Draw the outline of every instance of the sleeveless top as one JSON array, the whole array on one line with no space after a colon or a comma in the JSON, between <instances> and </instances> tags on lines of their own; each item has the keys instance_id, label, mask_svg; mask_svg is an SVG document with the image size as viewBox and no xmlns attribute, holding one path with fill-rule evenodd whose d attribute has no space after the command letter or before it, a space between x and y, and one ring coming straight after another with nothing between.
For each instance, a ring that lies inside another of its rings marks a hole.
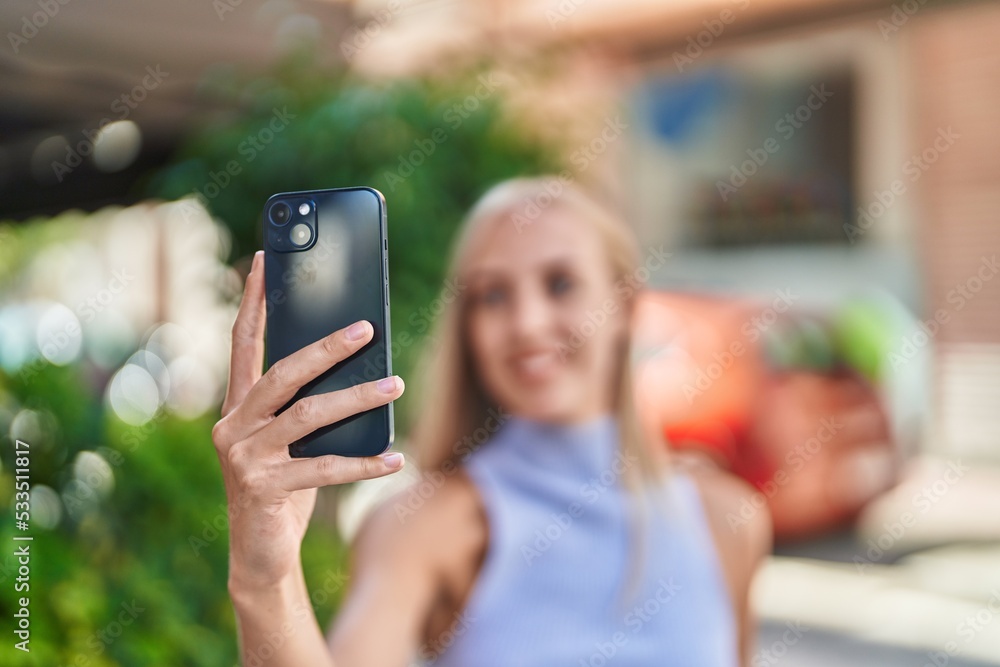
<instances>
[{"instance_id":1,"label":"sleeveless top","mask_svg":"<svg viewBox=\"0 0 1000 667\"><path fill-rule=\"evenodd\" d=\"M642 517L641 529L646 534L642 561L635 546L630 493L621 477L627 468L642 464L620 452L617 420L610 413L579 424L555 425L509 416L495 435L465 459L464 467L481 496L489 526L489 541L484 561L465 606L435 645L422 647L421 654L434 667L588 667L609 664L624 667L679 665L686 667L732 667L739 664L736 620L721 566L696 486L688 476L674 471L645 492L653 509ZM631 577L638 575L633 590L627 590Z\"/></svg>"}]
</instances>

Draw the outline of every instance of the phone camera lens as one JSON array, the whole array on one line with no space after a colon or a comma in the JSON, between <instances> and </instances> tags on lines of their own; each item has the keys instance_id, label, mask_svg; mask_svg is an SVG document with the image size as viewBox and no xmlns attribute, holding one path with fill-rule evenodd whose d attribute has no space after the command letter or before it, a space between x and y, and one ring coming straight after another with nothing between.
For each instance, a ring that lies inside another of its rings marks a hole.
<instances>
[{"instance_id":1,"label":"phone camera lens","mask_svg":"<svg viewBox=\"0 0 1000 667\"><path fill-rule=\"evenodd\" d=\"M292 244L297 247L302 247L306 246L311 242L313 233L309 225L303 223L299 223L292 227L290 235Z\"/></svg>"},{"instance_id":2,"label":"phone camera lens","mask_svg":"<svg viewBox=\"0 0 1000 667\"><path fill-rule=\"evenodd\" d=\"M276 202L270 209L270 220L276 225L283 225L287 223L291 216L291 210L288 204L281 202Z\"/></svg>"}]
</instances>

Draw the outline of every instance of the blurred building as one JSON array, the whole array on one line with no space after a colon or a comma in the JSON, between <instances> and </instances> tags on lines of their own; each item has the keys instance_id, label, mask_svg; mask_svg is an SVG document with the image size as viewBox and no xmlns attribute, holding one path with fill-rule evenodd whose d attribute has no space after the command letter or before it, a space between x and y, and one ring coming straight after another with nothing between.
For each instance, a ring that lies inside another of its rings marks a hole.
<instances>
[{"instance_id":1,"label":"blurred building","mask_svg":"<svg viewBox=\"0 0 1000 667\"><path fill-rule=\"evenodd\" d=\"M378 34L356 65L389 74L436 66L475 51L502 51L515 59L543 53L565 56L564 77L533 94L540 125L584 125L569 150L574 163L614 184L614 196L633 216L645 241L677 250L669 268L653 277L658 286L761 296L791 287L808 307L822 309L852 297L889 297L920 319L895 335L893 365L912 392L905 397L916 420L926 412L924 446L939 454L1000 458L995 439L1000 423L1000 285L995 255L1000 246L1000 136L993 127L993 111L1000 95L1000 6L989 2L838 0L677 0L673 2L594 0L399 3L394 14L376 0L354 4L380 24ZM601 141L602 110L626 109L624 141ZM922 395L918 385L925 355L933 358L932 386Z\"/></svg>"}]
</instances>

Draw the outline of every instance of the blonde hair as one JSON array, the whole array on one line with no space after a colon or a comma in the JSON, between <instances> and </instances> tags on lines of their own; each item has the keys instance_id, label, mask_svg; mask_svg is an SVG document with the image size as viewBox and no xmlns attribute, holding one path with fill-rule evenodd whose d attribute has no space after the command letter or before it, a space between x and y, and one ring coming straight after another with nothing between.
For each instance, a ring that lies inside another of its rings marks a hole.
<instances>
[{"instance_id":1,"label":"blonde hair","mask_svg":"<svg viewBox=\"0 0 1000 667\"><path fill-rule=\"evenodd\" d=\"M421 378L420 399L408 446L421 470L449 473L459 468L461 459L489 438L486 426L497 413L474 373L470 348L465 335L465 295L460 292L458 298L442 299L443 306L424 349L417 377ZM610 262L613 277L619 294L625 317L630 322L637 292L635 274L640 261L639 248L631 229L566 178L559 176L511 179L495 185L480 198L465 218L452 248L445 284L457 285L476 243L497 224L534 225L551 209L574 214L577 223L599 235ZM647 509L642 490L663 476L666 466L663 446L653 449L647 442L636 413L631 362L631 336L626 333L619 352L613 403L622 454L638 459L638 465L628 466L622 476L637 511L632 517L644 516ZM642 531L633 531L633 539L642 547L645 543ZM633 528L642 524L633 520Z\"/></svg>"}]
</instances>

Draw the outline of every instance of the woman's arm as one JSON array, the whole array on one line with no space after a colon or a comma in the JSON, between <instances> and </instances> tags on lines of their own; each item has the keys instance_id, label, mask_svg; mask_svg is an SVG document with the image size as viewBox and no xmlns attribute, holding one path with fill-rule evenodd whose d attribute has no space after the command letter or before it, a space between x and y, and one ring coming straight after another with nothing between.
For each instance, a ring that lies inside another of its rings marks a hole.
<instances>
[{"instance_id":1,"label":"woman's arm","mask_svg":"<svg viewBox=\"0 0 1000 667\"><path fill-rule=\"evenodd\" d=\"M697 482L724 572L738 626L738 643L742 665L751 666L756 643L757 623L753 612L750 592L755 572L772 549L772 533L770 515L765 506L734 529L730 522L732 516L740 516L740 508L743 501L752 497L756 490L744 481L708 463L694 463L684 466Z\"/></svg>"},{"instance_id":2,"label":"woman's arm","mask_svg":"<svg viewBox=\"0 0 1000 667\"><path fill-rule=\"evenodd\" d=\"M279 415L275 414L303 385L363 347L373 336L372 326L365 321L336 332L278 362L261 376L264 352L265 298L262 253L256 254L234 327L229 384L220 419L213 429L213 440L220 460L227 497L230 531L229 589L238 621L240 650L244 664L277 666L334 665L309 600L300 562L301 543L315 505L317 487L381 476L401 469L403 455L396 453L364 458L348 458L330 455L307 459L291 459L288 445L318 428L394 400L404 391L400 378L362 384L344 390L300 399Z\"/></svg>"},{"instance_id":3,"label":"woman's arm","mask_svg":"<svg viewBox=\"0 0 1000 667\"><path fill-rule=\"evenodd\" d=\"M242 587L230 580L229 589L237 619L241 665L298 665L331 666L335 664L326 646L311 604L300 566L286 578L269 586L257 587Z\"/></svg>"}]
</instances>

